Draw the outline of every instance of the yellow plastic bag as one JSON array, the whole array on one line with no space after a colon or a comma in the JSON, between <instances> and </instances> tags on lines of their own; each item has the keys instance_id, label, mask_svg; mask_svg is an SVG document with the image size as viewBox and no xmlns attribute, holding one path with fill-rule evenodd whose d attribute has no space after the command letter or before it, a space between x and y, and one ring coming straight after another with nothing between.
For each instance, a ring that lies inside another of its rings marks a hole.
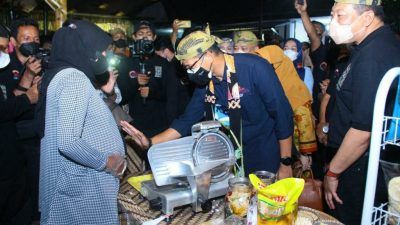
<instances>
[{"instance_id":1,"label":"yellow plastic bag","mask_svg":"<svg viewBox=\"0 0 400 225\"><path fill-rule=\"evenodd\" d=\"M297 208L297 201L303 190L304 186L304 180L296 178L289 178L278 181L273 184L266 186L258 177L251 173L249 177L253 187L257 190L258 206L258 220L271 221L278 221L285 220L284 216L293 217L293 215L287 215L293 213Z\"/></svg>"}]
</instances>

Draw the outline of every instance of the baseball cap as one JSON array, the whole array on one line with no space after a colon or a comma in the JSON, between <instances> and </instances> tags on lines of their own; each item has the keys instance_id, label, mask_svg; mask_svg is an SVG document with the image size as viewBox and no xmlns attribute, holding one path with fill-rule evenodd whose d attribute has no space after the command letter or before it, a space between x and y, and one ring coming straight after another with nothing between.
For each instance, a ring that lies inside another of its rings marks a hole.
<instances>
[{"instance_id":1,"label":"baseball cap","mask_svg":"<svg viewBox=\"0 0 400 225\"><path fill-rule=\"evenodd\" d=\"M203 31L194 31L186 36L182 39L177 47L176 54L176 58L179 60L184 60L193 58L200 54L204 53L207 50L215 43L216 43L214 38L210 35Z\"/></svg>"},{"instance_id":2,"label":"baseball cap","mask_svg":"<svg viewBox=\"0 0 400 225\"><path fill-rule=\"evenodd\" d=\"M154 34L155 34L155 30L154 26L150 21L144 20L139 20L141 21L137 21L134 25L134 33L135 33L139 30L145 28L149 28L153 33Z\"/></svg>"},{"instance_id":3,"label":"baseball cap","mask_svg":"<svg viewBox=\"0 0 400 225\"><path fill-rule=\"evenodd\" d=\"M243 42L247 44L259 45L258 44L259 41L254 33L250 31L238 31L234 33L234 37L233 40L235 44L238 44L239 42Z\"/></svg>"},{"instance_id":4,"label":"baseball cap","mask_svg":"<svg viewBox=\"0 0 400 225\"><path fill-rule=\"evenodd\" d=\"M377 6L381 5L382 1L383 0L335 0L336 3L344 3L351 4L366 5L370 5Z\"/></svg>"}]
</instances>

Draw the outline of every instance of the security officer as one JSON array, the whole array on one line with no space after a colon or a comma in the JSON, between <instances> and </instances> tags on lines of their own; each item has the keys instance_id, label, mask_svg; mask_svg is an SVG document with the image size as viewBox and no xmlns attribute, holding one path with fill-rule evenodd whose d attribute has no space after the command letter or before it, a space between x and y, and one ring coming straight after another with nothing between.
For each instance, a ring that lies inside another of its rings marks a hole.
<instances>
[{"instance_id":1,"label":"security officer","mask_svg":"<svg viewBox=\"0 0 400 225\"><path fill-rule=\"evenodd\" d=\"M143 20L135 23L133 38L135 42L132 61L133 61L132 67L127 71L119 71L120 76L117 81L119 87L120 87L123 98L122 104L129 103L129 113L133 119L133 125L142 130L147 136L153 136L169 127L170 123L178 116L178 89L179 81L176 75L174 68L170 66L167 60L155 54L153 42L156 37L154 26L148 21ZM149 42L142 42L144 40Z\"/></svg>"},{"instance_id":2,"label":"security officer","mask_svg":"<svg viewBox=\"0 0 400 225\"><path fill-rule=\"evenodd\" d=\"M361 216L366 182L368 163L368 152L370 141L375 98L378 87L385 73L391 68L400 66L400 42L388 26L384 26L384 15L380 0L337 0L332 9L332 20L330 24L330 35L336 44L345 44L354 43L355 47L351 54L349 64L340 77L336 87L336 99L334 108L330 118L328 137L328 146L337 149L324 179L325 197L330 208L334 210L334 215L346 225L361 224ZM387 196L385 185L382 174L378 178L375 202L379 204L386 200ZM389 92L387 106L393 105L393 97ZM394 111L387 108L388 112ZM391 89L395 89L395 84ZM372 195L375 193L367 193Z\"/></svg>"},{"instance_id":3,"label":"security officer","mask_svg":"<svg viewBox=\"0 0 400 225\"><path fill-rule=\"evenodd\" d=\"M21 62L17 59L18 53L8 54L9 48L9 34L6 28L0 25L0 172L0 214L0 224L30 224L32 212L32 204L37 205L37 200L29 198L37 195L37 186L35 195L33 185L38 182L36 175L38 175L39 151L33 146L29 150L26 145L21 145L21 134L21 130L17 131L17 126L16 122L25 118L33 108L32 104L36 103L38 98L37 83L41 78L34 78L35 63L29 60L26 64L27 68L25 73L20 73L22 67ZM15 21L13 28L18 28L17 35L12 38L14 43L23 36L26 41L34 36L38 38L38 33L34 24L26 20ZM25 166L25 160L29 160L28 166L37 165L36 168L30 167L29 174L30 182L28 187ZM28 158L26 154L38 156ZM31 190L31 196L29 196L29 186Z\"/></svg>"}]
</instances>

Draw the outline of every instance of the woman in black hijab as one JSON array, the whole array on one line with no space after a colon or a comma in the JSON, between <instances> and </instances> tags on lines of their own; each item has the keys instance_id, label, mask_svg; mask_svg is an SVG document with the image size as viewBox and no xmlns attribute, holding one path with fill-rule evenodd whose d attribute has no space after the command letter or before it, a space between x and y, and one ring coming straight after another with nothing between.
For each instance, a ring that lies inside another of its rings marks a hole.
<instances>
[{"instance_id":1,"label":"woman in black hijab","mask_svg":"<svg viewBox=\"0 0 400 225\"><path fill-rule=\"evenodd\" d=\"M50 69L44 73L41 88L41 96L39 111L42 127L40 178L40 197L39 204L41 212L41 224L119 224L117 212L117 194L119 187L118 175L122 173L126 164L123 143L116 124L109 110L94 87L96 75L108 73L106 56L107 50L112 41L110 37L97 26L89 22L81 20L71 22L66 26L58 30L54 35L51 56Z\"/></svg>"}]
</instances>

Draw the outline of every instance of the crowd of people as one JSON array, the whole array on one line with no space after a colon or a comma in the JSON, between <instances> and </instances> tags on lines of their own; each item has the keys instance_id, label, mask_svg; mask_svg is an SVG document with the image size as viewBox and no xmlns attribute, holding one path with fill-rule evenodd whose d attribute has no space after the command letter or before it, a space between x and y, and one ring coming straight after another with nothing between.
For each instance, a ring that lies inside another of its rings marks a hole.
<instances>
[{"instance_id":1,"label":"crowd of people","mask_svg":"<svg viewBox=\"0 0 400 225\"><path fill-rule=\"evenodd\" d=\"M129 38L124 30L117 28L107 33L89 21L75 18L68 19L46 44L40 42L38 24L30 18L15 19L10 27L0 26L0 197L0 224L29 224L40 219L40 224L119 224L117 198L120 180L127 166L125 136L133 139L135 152L143 158L145 170L150 170L147 160L147 150L153 145L190 135L192 125L203 120L218 120L234 145L239 166L236 176L246 176L255 171L263 170L277 173L279 179L295 176L293 164L299 162L302 170L312 170L316 178L324 181L325 211L347 225L360 225L367 172L369 147L375 95L381 79L388 70L400 65L400 38L385 24L381 0L336 0L332 8L329 33L321 22L311 21L307 11L307 0L302 4L293 2L309 38L309 42L302 42L292 37L280 43L264 44L252 31L236 31L229 36L218 37L211 34L209 27L189 28L179 38L180 20L173 20L171 37L158 37L154 25L145 19L134 23L134 32ZM377 189L375 197L376 204L387 201L387 188L382 176L378 176ZM393 110L397 85L395 81L388 96L386 111L390 114Z\"/></svg>"}]
</instances>

